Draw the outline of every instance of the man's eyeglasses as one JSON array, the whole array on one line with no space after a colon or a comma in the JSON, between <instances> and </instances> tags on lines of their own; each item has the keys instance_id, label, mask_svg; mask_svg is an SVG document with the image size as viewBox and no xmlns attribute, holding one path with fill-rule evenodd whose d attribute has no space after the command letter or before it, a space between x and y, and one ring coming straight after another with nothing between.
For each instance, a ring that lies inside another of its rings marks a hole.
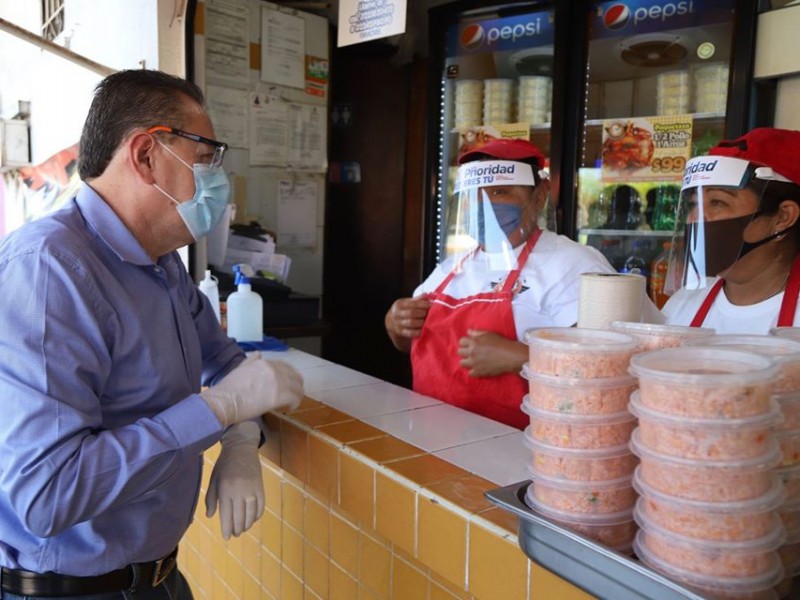
<instances>
[{"instance_id":1,"label":"man's eyeglasses","mask_svg":"<svg viewBox=\"0 0 800 600\"><path fill-rule=\"evenodd\" d=\"M228 147L227 144L208 138L172 127L159 125L150 128L146 132L150 134L157 133L167 133L188 139L196 142L206 147L198 150L195 157L195 162L209 165L211 167L217 167L221 166Z\"/></svg>"}]
</instances>

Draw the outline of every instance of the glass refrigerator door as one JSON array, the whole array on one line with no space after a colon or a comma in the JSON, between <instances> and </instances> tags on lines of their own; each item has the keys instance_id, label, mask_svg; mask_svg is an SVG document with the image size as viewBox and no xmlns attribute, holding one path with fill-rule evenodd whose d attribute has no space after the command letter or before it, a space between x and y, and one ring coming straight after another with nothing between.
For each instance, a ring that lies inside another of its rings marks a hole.
<instances>
[{"instance_id":1,"label":"glass refrigerator door","mask_svg":"<svg viewBox=\"0 0 800 600\"><path fill-rule=\"evenodd\" d=\"M724 134L732 57L734 0L694 0L678 1L630 0L626 2L595 2L590 16L583 133L578 160L578 202L575 216L578 241L598 247L618 271L639 271L649 277L649 293L659 306L667 300L661 291L660 258L671 243L683 170L687 158L707 152Z\"/></svg>"},{"instance_id":2,"label":"glass refrigerator door","mask_svg":"<svg viewBox=\"0 0 800 600\"><path fill-rule=\"evenodd\" d=\"M530 1L524 5L506 5L455 14L442 27L444 50L439 101L437 158L438 167L435 177L435 198L433 263L439 263L452 249L474 244L474 240L458 240L452 234L449 225L454 215L449 214L448 201L452 194L459 154L499 137L528 139L533 142L548 156L550 152L550 127L551 113L554 27L552 10L537 7L533 12Z\"/></svg>"}]
</instances>

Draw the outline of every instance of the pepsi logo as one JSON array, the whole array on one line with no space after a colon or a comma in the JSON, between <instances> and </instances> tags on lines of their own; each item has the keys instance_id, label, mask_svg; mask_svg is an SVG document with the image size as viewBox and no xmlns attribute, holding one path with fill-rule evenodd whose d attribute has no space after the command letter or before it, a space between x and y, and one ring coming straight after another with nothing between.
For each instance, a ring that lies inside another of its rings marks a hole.
<instances>
[{"instance_id":1,"label":"pepsi logo","mask_svg":"<svg viewBox=\"0 0 800 600\"><path fill-rule=\"evenodd\" d=\"M609 7L603 16L603 21L606 28L613 31L621 29L626 26L630 18L630 9L626 4L618 3Z\"/></svg>"},{"instance_id":2,"label":"pepsi logo","mask_svg":"<svg viewBox=\"0 0 800 600\"><path fill-rule=\"evenodd\" d=\"M460 45L466 50L473 50L479 48L483 43L485 36L485 32L483 28L480 24L470 24L463 29L460 35Z\"/></svg>"}]
</instances>

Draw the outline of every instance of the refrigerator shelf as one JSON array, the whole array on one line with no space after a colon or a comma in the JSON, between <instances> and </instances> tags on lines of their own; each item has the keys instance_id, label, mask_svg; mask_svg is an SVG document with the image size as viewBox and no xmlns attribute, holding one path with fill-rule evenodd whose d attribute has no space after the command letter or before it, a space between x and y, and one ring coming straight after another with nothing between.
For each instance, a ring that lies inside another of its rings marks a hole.
<instances>
[{"instance_id":1,"label":"refrigerator shelf","mask_svg":"<svg viewBox=\"0 0 800 600\"><path fill-rule=\"evenodd\" d=\"M610 229L580 228L578 232L579 235L594 235L610 237L644 237L671 238L674 233L670 230L630 230Z\"/></svg>"},{"instance_id":2,"label":"refrigerator shelf","mask_svg":"<svg viewBox=\"0 0 800 600\"><path fill-rule=\"evenodd\" d=\"M694 121L711 121L716 120L725 121L725 113L686 113L692 116ZM616 119L621 120L636 117L609 117L602 119L588 119L583 122L588 127L594 126L599 127L603 126L605 122Z\"/></svg>"},{"instance_id":3,"label":"refrigerator shelf","mask_svg":"<svg viewBox=\"0 0 800 600\"><path fill-rule=\"evenodd\" d=\"M486 492L486 497L496 505L518 516L519 520L518 537L520 548L533 561L600 599L620 600L704 600L701 596L668 579L637 561L558 525L529 508L523 500L529 481L524 481Z\"/></svg>"}]
</instances>

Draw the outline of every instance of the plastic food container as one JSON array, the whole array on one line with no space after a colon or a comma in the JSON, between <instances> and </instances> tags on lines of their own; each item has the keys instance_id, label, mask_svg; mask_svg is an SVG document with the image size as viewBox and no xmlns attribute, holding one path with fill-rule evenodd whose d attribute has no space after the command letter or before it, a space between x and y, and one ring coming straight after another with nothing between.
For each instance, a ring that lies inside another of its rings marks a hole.
<instances>
[{"instance_id":1,"label":"plastic food container","mask_svg":"<svg viewBox=\"0 0 800 600\"><path fill-rule=\"evenodd\" d=\"M537 441L552 446L567 448L592 449L614 447L627 443L636 424L636 418L626 410L622 412L597 415L572 415L538 409L530 406L526 395L522 405L522 410L530 415L530 437Z\"/></svg>"},{"instance_id":2,"label":"plastic food container","mask_svg":"<svg viewBox=\"0 0 800 600\"><path fill-rule=\"evenodd\" d=\"M670 456L652 451L641 444L638 431L634 431L631 440L631 450L640 458L639 473L643 482L661 492L682 498L705 501L726 502L752 499L765 494L773 486L776 475L775 468L780 462L780 452L774 440L768 452L763 456L748 459L725 461L704 461Z\"/></svg>"},{"instance_id":3,"label":"plastic food container","mask_svg":"<svg viewBox=\"0 0 800 600\"><path fill-rule=\"evenodd\" d=\"M623 554L630 554L632 549L632 542L639 527L633 519L631 509L615 513L583 514L557 510L543 505L533 494L531 485L526 492L525 501L527 505L549 519L567 527L591 539L606 545Z\"/></svg>"},{"instance_id":4,"label":"plastic food container","mask_svg":"<svg viewBox=\"0 0 800 600\"><path fill-rule=\"evenodd\" d=\"M604 330L569 327L563 328L550 328L530 329L525 332L524 340L529 346L529 365L532 373L572 378L594 378L619 377L627 375L630 358L636 350L637 344L636 340L627 334Z\"/></svg>"},{"instance_id":5,"label":"plastic food container","mask_svg":"<svg viewBox=\"0 0 800 600\"><path fill-rule=\"evenodd\" d=\"M779 372L772 384L772 390L776 392L795 391L800 391L800 341L781 337L766 335L732 335L712 335L688 339L684 342L684 346L724 346L728 348L753 352L772 358L779 365Z\"/></svg>"},{"instance_id":6,"label":"plastic food container","mask_svg":"<svg viewBox=\"0 0 800 600\"><path fill-rule=\"evenodd\" d=\"M715 330L710 328L700 328L684 326L656 324L624 321L615 321L610 324L611 330L629 334L638 341L638 351L649 351L664 348L681 346L686 339L696 337L702 337L715 334Z\"/></svg>"},{"instance_id":7,"label":"plastic food container","mask_svg":"<svg viewBox=\"0 0 800 600\"><path fill-rule=\"evenodd\" d=\"M800 501L794 500L785 503L777 509L779 517L783 523L786 531L787 536L786 543L800 543Z\"/></svg>"},{"instance_id":8,"label":"plastic food container","mask_svg":"<svg viewBox=\"0 0 800 600\"><path fill-rule=\"evenodd\" d=\"M785 533L780 523L766 535L752 540L738 541L711 541L688 538L660 528L640 513L634 510L634 518L640 526L640 531L637 536L650 553L668 564L700 574L725 577L758 576L769 572L776 559L780 560L777 551L785 539Z\"/></svg>"},{"instance_id":9,"label":"plastic food container","mask_svg":"<svg viewBox=\"0 0 800 600\"><path fill-rule=\"evenodd\" d=\"M800 465L795 465L793 466L776 469L777 475L784 485L787 496L787 502L800 501Z\"/></svg>"},{"instance_id":10,"label":"plastic food container","mask_svg":"<svg viewBox=\"0 0 800 600\"><path fill-rule=\"evenodd\" d=\"M559 377L532 373L527 363L522 370L522 376L529 381L529 399L531 406L545 410L568 414L603 414L620 412L626 410L629 396L638 386L638 380L631 376L600 378L579 378Z\"/></svg>"},{"instance_id":11,"label":"plastic food container","mask_svg":"<svg viewBox=\"0 0 800 600\"><path fill-rule=\"evenodd\" d=\"M740 541L761 538L785 522L781 520L778 511L785 498L783 486L777 479L773 479L773 486L763 495L750 500L729 502L687 500L663 493L644 482L637 470L633 478L633 486L640 495L635 509L660 528L685 537L713 541Z\"/></svg>"},{"instance_id":12,"label":"plastic food container","mask_svg":"<svg viewBox=\"0 0 800 600\"><path fill-rule=\"evenodd\" d=\"M637 494L632 486L631 475L614 480L602 481L580 481L548 478L534 469L529 468L528 472L532 480L529 491L542 505L560 511L583 514L608 513L617 513L632 509L637 499Z\"/></svg>"},{"instance_id":13,"label":"plastic food container","mask_svg":"<svg viewBox=\"0 0 800 600\"><path fill-rule=\"evenodd\" d=\"M700 573L695 570L679 567L664 560L650 549L646 534L640 530L633 541L633 548L638 558L649 567L680 583L712 598L723 600L774 600L778 595L771 589L783 579L783 568L777 552L767 553L766 568L760 575L746 576L742 574L727 577Z\"/></svg>"},{"instance_id":14,"label":"plastic food container","mask_svg":"<svg viewBox=\"0 0 800 600\"><path fill-rule=\"evenodd\" d=\"M769 396L771 384L778 370L774 360L759 354L729 348L685 347L670 348L637 354L631 360L630 372L639 378L640 397L642 404L662 413L691 417L737 418L763 414L770 410Z\"/></svg>"},{"instance_id":15,"label":"plastic food container","mask_svg":"<svg viewBox=\"0 0 800 600\"><path fill-rule=\"evenodd\" d=\"M641 404L638 391L631 395L629 410L639 419L639 442L650 450L672 456L715 461L753 458L764 455L774 443L772 427L782 420L779 407L775 402L770 412L748 417L723 419L717 418L695 418L663 414ZM797 437L797 448L800 453L800 432L787 441L793 441Z\"/></svg>"},{"instance_id":16,"label":"plastic food container","mask_svg":"<svg viewBox=\"0 0 800 600\"><path fill-rule=\"evenodd\" d=\"M775 428L776 430L783 431L800 430L800 392L784 392L782 393L774 393L772 396L779 404L783 417L783 422Z\"/></svg>"},{"instance_id":17,"label":"plastic food container","mask_svg":"<svg viewBox=\"0 0 800 600\"><path fill-rule=\"evenodd\" d=\"M800 430L786 431L776 432L774 435L779 445L782 455L782 460L781 467L789 467L800 463Z\"/></svg>"},{"instance_id":18,"label":"plastic food container","mask_svg":"<svg viewBox=\"0 0 800 600\"><path fill-rule=\"evenodd\" d=\"M769 334L778 337L800 341L800 327L775 327L770 329Z\"/></svg>"},{"instance_id":19,"label":"plastic food container","mask_svg":"<svg viewBox=\"0 0 800 600\"><path fill-rule=\"evenodd\" d=\"M547 478L579 481L605 481L630 476L638 463L638 458L630 450L627 443L607 448L589 450L557 447L542 443L532 438L530 427L525 430L524 444L532 451L532 467Z\"/></svg>"}]
</instances>

